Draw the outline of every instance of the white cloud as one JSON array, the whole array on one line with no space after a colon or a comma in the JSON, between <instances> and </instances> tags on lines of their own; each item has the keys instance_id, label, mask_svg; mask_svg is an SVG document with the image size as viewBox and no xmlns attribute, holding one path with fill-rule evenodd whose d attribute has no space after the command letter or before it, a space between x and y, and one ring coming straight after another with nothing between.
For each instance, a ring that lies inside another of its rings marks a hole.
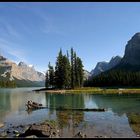
<instances>
[{"instance_id":1,"label":"white cloud","mask_svg":"<svg viewBox=\"0 0 140 140\"><path fill-rule=\"evenodd\" d=\"M17 40L18 39L19 40L23 39L21 37L21 35L15 28L13 24L14 23L9 23L4 19L1 18L0 21L1 27L0 25L0 30L1 30L3 34L0 35L1 36L5 35L3 36L7 37L14 38Z\"/></svg>"},{"instance_id":2,"label":"white cloud","mask_svg":"<svg viewBox=\"0 0 140 140\"><path fill-rule=\"evenodd\" d=\"M19 47L16 47L20 45L14 43L10 43L12 42L6 40L2 38L0 38L0 49L4 51L4 52L9 54L15 57L16 57L16 61L21 61L28 62L26 59L25 54L25 50L20 49L16 49Z\"/></svg>"}]
</instances>

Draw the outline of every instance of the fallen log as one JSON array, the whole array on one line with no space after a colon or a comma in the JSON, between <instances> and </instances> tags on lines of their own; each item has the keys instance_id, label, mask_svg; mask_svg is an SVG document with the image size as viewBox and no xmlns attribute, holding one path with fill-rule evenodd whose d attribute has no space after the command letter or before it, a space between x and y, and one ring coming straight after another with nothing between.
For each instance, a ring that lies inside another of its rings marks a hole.
<instances>
[{"instance_id":1,"label":"fallen log","mask_svg":"<svg viewBox=\"0 0 140 140\"><path fill-rule=\"evenodd\" d=\"M27 102L26 106L28 110L31 109L41 109L43 107L42 104L37 103L30 100L30 101Z\"/></svg>"},{"instance_id":2,"label":"fallen log","mask_svg":"<svg viewBox=\"0 0 140 140\"><path fill-rule=\"evenodd\" d=\"M53 108L49 107L51 108L47 107L43 107L42 104L37 103L30 100L31 101L28 101L26 105L28 110L41 109L46 109L44 108L48 109L52 110L51 109L59 111L69 110L74 111L95 111L102 112L107 110L103 108L66 108L61 106L57 108Z\"/></svg>"},{"instance_id":3,"label":"fallen log","mask_svg":"<svg viewBox=\"0 0 140 140\"><path fill-rule=\"evenodd\" d=\"M99 112L102 111L100 112L105 111L107 111L103 108L68 108L58 107L60 108L56 108L54 109L58 111L65 110L78 111L95 111ZM50 107L50 109L51 109L51 108Z\"/></svg>"}]
</instances>

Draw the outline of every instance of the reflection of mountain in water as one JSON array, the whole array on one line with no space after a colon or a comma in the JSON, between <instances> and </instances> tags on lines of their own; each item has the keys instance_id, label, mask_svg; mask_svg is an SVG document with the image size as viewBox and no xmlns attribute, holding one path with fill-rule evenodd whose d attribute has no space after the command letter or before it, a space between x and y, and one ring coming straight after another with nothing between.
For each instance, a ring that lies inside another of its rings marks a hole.
<instances>
[{"instance_id":1,"label":"reflection of mountain in water","mask_svg":"<svg viewBox=\"0 0 140 140\"><path fill-rule=\"evenodd\" d=\"M32 93L27 93L29 89L23 88L16 88L14 89L0 89L0 121L4 121L2 120L6 118L6 116L9 116L15 113L19 113L20 111L24 111L26 110L25 105L25 104L28 100L32 100L43 104L44 105L46 104L45 100L44 102L45 96L44 94L35 94L31 92Z\"/></svg>"},{"instance_id":2,"label":"reflection of mountain in water","mask_svg":"<svg viewBox=\"0 0 140 140\"><path fill-rule=\"evenodd\" d=\"M5 94L0 93L0 109L2 109L6 110L10 108L10 95L5 93Z\"/></svg>"},{"instance_id":3,"label":"reflection of mountain in water","mask_svg":"<svg viewBox=\"0 0 140 140\"><path fill-rule=\"evenodd\" d=\"M124 113L135 112L135 113L140 112L139 108L140 106L140 95L135 94L134 96L134 94L132 95L128 94L130 95L116 95L112 94L114 95L93 95L93 102L95 102L99 108L111 108L113 112L118 114L119 115L123 115Z\"/></svg>"}]
</instances>

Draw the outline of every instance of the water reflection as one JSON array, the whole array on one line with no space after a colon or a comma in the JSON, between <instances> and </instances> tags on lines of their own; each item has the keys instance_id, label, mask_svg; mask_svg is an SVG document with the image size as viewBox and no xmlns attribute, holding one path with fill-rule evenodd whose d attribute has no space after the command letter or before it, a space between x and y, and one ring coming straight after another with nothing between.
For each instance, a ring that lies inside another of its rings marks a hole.
<instances>
[{"instance_id":1,"label":"water reflection","mask_svg":"<svg viewBox=\"0 0 140 140\"><path fill-rule=\"evenodd\" d=\"M19 88L15 89L0 89L0 122L5 122L3 121L18 123L25 123L29 123L43 120L47 119L52 120L56 120L58 124L59 128L61 128L61 135L64 137L70 137L75 135L78 131L82 131L88 135L88 137L93 137L97 135L102 135L110 137L110 136L115 137L136 137L135 133L140 135L140 120L139 122L140 114L140 95L136 94L130 95L132 94L124 95L103 95L81 94L55 94L39 93L31 92L32 88ZM95 112L73 111L57 111L54 109L60 106L70 108L105 108L109 110L105 112ZM53 109L42 109L29 112L25 111L25 104L28 100L32 100L43 104L43 105Z\"/></svg>"},{"instance_id":2,"label":"water reflection","mask_svg":"<svg viewBox=\"0 0 140 140\"><path fill-rule=\"evenodd\" d=\"M127 118L127 114L125 113L132 112L138 112L138 110L139 104L138 100L140 97L136 95L132 96L109 95L91 95L87 94L71 95L73 94L68 95L48 94L46 94L46 99L49 107L53 107L54 108L61 106L73 108L87 108L85 107L92 108L102 108L111 109L111 111L115 114L110 114L109 112L105 113L88 112L84 112L72 111L74 112L68 111L56 111L56 118L60 127L63 128L62 134L63 133L65 132L65 137L69 132L69 135L74 135L77 128L81 125L87 120L88 124L89 125L85 126L86 132L90 129L91 129L91 125L90 124L96 125L96 129L92 128L96 133L104 133L106 136L108 130L104 130L107 128L110 130L110 134L115 136L114 137L118 136L118 134L123 137L125 132L129 132L129 134L124 135L129 137L134 135L134 134L130 132L132 131L127 124L129 123L126 118ZM117 124L116 131L112 126L112 125L116 125ZM54 110L50 110L53 114L55 111L55 109ZM132 104L130 106L128 102ZM96 118L92 116L97 116L97 118ZM122 127L120 131L119 128ZM90 134L88 135L94 135L92 134L94 133ZM83 130L83 129L84 128L80 129ZM116 117L119 116L121 117ZM103 122L102 120L103 117Z\"/></svg>"},{"instance_id":3,"label":"water reflection","mask_svg":"<svg viewBox=\"0 0 140 140\"><path fill-rule=\"evenodd\" d=\"M35 92L30 92L34 89L37 89L35 88L18 88L12 89L8 88L10 89L0 89L0 122L4 122L6 120L4 119L10 118L14 119L15 115L19 115L23 114L26 115L25 109L26 111L25 104L28 100L33 100L38 102L42 102L45 106L46 104L45 95L41 94L41 95L33 93Z\"/></svg>"},{"instance_id":4,"label":"water reflection","mask_svg":"<svg viewBox=\"0 0 140 140\"><path fill-rule=\"evenodd\" d=\"M120 116L124 115L125 113L129 113L133 112L138 113L140 112L139 108L140 106L140 95L136 94L132 94L120 95L115 94L117 95L94 95L93 98L94 101L99 108L105 108L110 109L115 113Z\"/></svg>"},{"instance_id":5,"label":"water reflection","mask_svg":"<svg viewBox=\"0 0 140 140\"><path fill-rule=\"evenodd\" d=\"M140 113L128 113L127 115L129 123L134 132L138 135L140 135Z\"/></svg>"},{"instance_id":6,"label":"water reflection","mask_svg":"<svg viewBox=\"0 0 140 140\"><path fill-rule=\"evenodd\" d=\"M56 108L62 106L60 107L73 108L85 108L84 95L80 94L82 95L64 94L66 95L50 94L46 94L46 102L47 102L49 107L54 109L51 109L50 112L53 113L54 113L55 109ZM59 126L59 127L64 128L62 127L66 127L68 126L69 128L74 126L75 124L77 125L84 120L84 112L75 111L71 112L73 111L56 111L56 116Z\"/></svg>"},{"instance_id":7,"label":"water reflection","mask_svg":"<svg viewBox=\"0 0 140 140\"><path fill-rule=\"evenodd\" d=\"M46 98L47 106L51 107L49 108L54 108L62 106L64 107L71 108L84 108L84 95L80 94L81 95L66 94L47 94L46 92Z\"/></svg>"}]
</instances>

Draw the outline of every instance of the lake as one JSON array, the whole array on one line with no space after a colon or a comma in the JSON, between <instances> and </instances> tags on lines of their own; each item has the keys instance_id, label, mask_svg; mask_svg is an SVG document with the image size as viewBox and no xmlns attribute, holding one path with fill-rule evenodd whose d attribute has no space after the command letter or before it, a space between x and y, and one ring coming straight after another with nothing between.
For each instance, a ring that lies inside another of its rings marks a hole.
<instances>
[{"instance_id":1,"label":"lake","mask_svg":"<svg viewBox=\"0 0 140 140\"><path fill-rule=\"evenodd\" d=\"M42 92L38 93L31 90L39 88L35 87L33 88L17 88L9 89L11 88L4 89L0 89L0 123L4 123L6 125L2 128L0 128L0 131L5 128L10 126L11 124L16 126L22 124L29 124L39 122L46 120L54 120L57 122L58 126L61 130L61 137L72 137L80 131L86 134L88 138L97 136L104 137L124 137L128 138L135 137L139 137L140 133L140 94L108 94L109 95L89 94L84 93L82 94L58 94L50 93L50 94ZM64 107L75 108L104 108L108 110L104 112L95 112L89 111L91 112L81 111L56 111L55 108L60 106ZM41 103L45 106L55 109L41 109L29 112L26 109L25 105L28 100L32 100L36 102Z\"/></svg>"}]
</instances>

